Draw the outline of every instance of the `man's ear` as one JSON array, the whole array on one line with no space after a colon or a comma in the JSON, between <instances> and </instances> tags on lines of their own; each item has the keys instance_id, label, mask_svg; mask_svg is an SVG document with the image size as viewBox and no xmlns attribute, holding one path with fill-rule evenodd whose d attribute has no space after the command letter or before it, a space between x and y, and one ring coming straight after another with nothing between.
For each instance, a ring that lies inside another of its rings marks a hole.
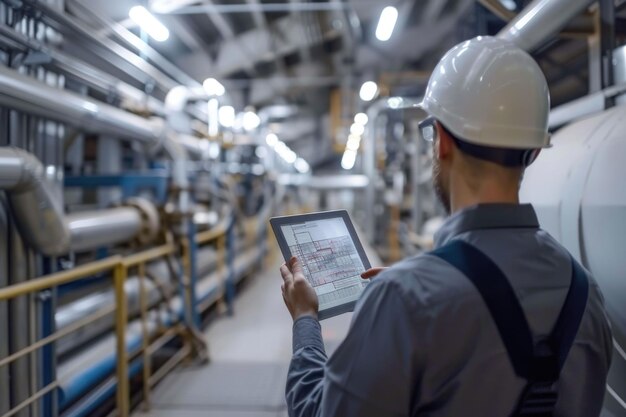
<instances>
[{"instance_id":1,"label":"man's ear","mask_svg":"<svg viewBox=\"0 0 626 417\"><path fill-rule=\"evenodd\" d=\"M437 122L436 124L437 134L438 139L435 144L435 153L438 159L442 160L449 159L452 154L454 145L453 144L453 140L443 127Z\"/></svg>"}]
</instances>

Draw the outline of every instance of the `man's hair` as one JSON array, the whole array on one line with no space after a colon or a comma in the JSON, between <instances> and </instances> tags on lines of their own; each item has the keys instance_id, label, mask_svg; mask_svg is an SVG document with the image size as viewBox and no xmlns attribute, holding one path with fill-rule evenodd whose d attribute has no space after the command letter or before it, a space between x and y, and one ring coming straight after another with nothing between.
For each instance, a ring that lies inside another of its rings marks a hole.
<instances>
[{"instance_id":1,"label":"man's hair","mask_svg":"<svg viewBox=\"0 0 626 417\"><path fill-rule=\"evenodd\" d=\"M452 133L452 132L441 123L443 129L453 140L457 148L464 154L476 159L491 162L507 168L524 168L532 162L537 153L536 149L514 149L476 145L468 142Z\"/></svg>"}]
</instances>

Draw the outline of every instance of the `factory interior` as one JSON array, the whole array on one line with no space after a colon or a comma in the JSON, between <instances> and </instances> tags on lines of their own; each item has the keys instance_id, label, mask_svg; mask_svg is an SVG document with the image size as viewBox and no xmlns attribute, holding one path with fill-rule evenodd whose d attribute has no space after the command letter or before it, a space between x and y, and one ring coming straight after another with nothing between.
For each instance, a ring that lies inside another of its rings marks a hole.
<instances>
[{"instance_id":1,"label":"factory interior","mask_svg":"<svg viewBox=\"0 0 626 417\"><path fill-rule=\"evenodd\" d=\"M348 210L372 266L385 266L433 249L433 237L446 217L432 184L432 149L421 139L418 124L426 115L418 107L433 69L449 47L480 35L505 39L531 54L545 75L551 96L549 123L552 143L528 169L521 185L521 199L534 205L541 225L593 274L603 293L613 332L613 354L601 416L626 417L626 0L0 0L0 230L0 417L112 416L177 417L288 417L284 388L291 355L292 323L281 296L279 267L284 261L268 220L273 217L330 210ZM351 312L321 321L326 350L333 352L349 329Z\"/></svg>"}]
</instances>

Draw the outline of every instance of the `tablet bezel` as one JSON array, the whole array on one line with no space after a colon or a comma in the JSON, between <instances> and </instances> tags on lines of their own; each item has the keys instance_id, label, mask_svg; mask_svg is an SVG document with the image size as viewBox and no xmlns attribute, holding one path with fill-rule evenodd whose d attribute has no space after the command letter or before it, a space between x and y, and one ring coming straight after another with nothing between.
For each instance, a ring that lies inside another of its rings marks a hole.
<instances>
[{"instance_id":1,"label":"tablet bezel","mask_svg":"<svg viewBox=\"0 0 626 417\"><path fill-rule=\"evenodd\" d=\"M345 225L353 242L362 263L367 271L371 266L358 235L346 210L333 210L327 211L275 217L270 218L270 223L282 254L286 263L292 256L292 255L283 233L281 227L292 224L297 224L309 221L324 220L339 218L343 219ZM338 315L346 312L353 311L356 301L351 302L319 311L318 316L320 320Z\"/></svg>"}]
</instances>

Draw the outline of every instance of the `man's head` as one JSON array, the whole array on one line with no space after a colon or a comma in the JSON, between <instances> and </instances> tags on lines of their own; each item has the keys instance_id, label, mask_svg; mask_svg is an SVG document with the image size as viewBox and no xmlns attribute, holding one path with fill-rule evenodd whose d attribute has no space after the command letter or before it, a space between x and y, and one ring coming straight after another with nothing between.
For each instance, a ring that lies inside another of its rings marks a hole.
<instances>
[{"instance_id":1,"label":"man's head","mask_svg":"<svg viewBox=\"0 0 626 417\"><path fill-rule=\"evenodd\" d=\"M460 199L468 200L467 195L473 193L475 203L485 202L510 201L514 192L515 199L524 168L534 160L541 148L548 146L547 118L549 109L549 95L545 77L533 59L523 51L508 42L489 37L479 37L455 46L441 60L433 72L421 107L431 116L419 124L423 138L432 142L434 147L433 180L438 194L448 211L457 207Z\"/></svg>"}]
</instances>

